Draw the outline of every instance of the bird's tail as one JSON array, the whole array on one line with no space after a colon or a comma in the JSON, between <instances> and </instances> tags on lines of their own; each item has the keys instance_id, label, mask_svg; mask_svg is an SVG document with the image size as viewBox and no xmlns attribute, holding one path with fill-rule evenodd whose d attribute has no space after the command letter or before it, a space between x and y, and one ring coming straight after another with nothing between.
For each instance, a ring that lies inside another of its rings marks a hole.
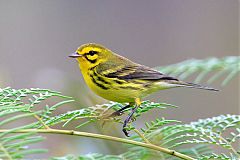
<instances>
[{"instance_id":1,"label":"bird's tail","mask_svg":"<svg viewBox=\"0 0 240 160\"><path fill-rule=\"evenodd\" d=\"M194 88L207 90L214 91L218 91L220 90L210 87L201 85L187 82L179 81L175 81L175 85L176 84L180 87Z\"/></svg>"}]
</instances>

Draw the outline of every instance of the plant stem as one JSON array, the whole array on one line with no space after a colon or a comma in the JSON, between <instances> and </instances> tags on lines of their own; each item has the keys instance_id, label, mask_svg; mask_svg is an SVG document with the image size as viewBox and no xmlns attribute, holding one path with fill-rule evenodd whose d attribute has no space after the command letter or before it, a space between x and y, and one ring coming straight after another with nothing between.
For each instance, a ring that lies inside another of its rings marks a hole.
<instances>
[{"instance_id":1,"label":"plant stem","mask_svg":"<svg viewBox=\"0 0 240 160\"><path fill-rule=\"evenodd\" d=\"M43 125L45 129L50 129L50 127L46 125L38 115L34 114L34 117Z\"/></svg>"},{"instance_id":2,"label":"plant stem","mask_svg":"<svg viewBox=\"0 0 240 160\"><path fill-rule=\"evenodd\" d=\"M0 145L0 151L2 151L5 155L6 160L13 160L9 154L7 150L6 152L6 150L2 145L1 143Z\"/></svg>"},{"instance_id":3,"label":"plant stem","mask_svg":"<svg viewBox=\"0 0 240 160\"><path fill-rule=\"evenodd\" d=\"M147 138L140 132L136 129L133 130L145 141L145 143L151 144Z\"/></svg>"},{"instance_id":4,"label":"plant stem","mask_svg":"<svg viewBox=\"0 0 240 160\"><path fill-rule=\"evenodd\" d=\"M180 153L173 150L171 150L152 144L145 143L127 139L121 138L105 135L98 134L85 132L81 132L72 130L68 130L50 129L24 129L22 130L17 130L13 132L18 133L23 133L34 132L43 133L60 134L71 135L88 137L101 139L114 141L117 142L125 143L139 146L151 149L158 151L164 152L164 153L172 155L182 159L189 160L197 160L191 157ZM2 129L1 131L0 129L0 133L10 131L7 129Z\"/></svg>"}]
</instances>

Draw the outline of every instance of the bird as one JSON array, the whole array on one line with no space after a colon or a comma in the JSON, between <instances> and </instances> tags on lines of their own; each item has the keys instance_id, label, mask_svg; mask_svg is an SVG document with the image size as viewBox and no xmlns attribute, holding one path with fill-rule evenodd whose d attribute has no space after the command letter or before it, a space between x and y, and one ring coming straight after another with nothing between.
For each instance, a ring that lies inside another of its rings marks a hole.
<instances>
[{"instance_id":1,"label":"bird","mask_svg":"<svg viewBox=\"0 0 240 160\"><path fill-rule=\"evenodd\" d=\"M82 45L73 53L68 56L75 59L76 59L79 65L80 70L86 83L91 90L101 97L108 100L121 103L125 103L129 104L111 114L112 116L116 116L120 115L127 109L131 107L132 109L130 113L124 121L122 130L125 135L129 137L129 135L126 129L127 124L129 123L133 115L141 104L142 99L155 92L166 89L181 87L194 88L207 90L214 91L219 91L213 88L192 83L182 81L175 77L170 76L162 73L152 68L134 62L114 52L102 45L94 43L88 43Z\"/></svg>"}]
</instances>

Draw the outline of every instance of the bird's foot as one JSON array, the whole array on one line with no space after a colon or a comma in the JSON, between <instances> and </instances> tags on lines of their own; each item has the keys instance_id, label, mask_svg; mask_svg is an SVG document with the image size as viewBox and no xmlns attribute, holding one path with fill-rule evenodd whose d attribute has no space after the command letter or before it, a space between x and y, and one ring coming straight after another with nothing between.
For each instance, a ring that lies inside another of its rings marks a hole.
<instances>
[{"instance_id":1,"label":"bird's foot","mask_svg":"<svg viewBox=\"0 0 240 160\"><path fill-rule=\"evenodd\" d=\"M126 128L128 127L126 127L130 119L130 118L127 117L127 120L126 118L123 124L123 129L122 130L124 134L128 137L129 137L129 135Z\"/></svg>"},{"instance_id":2,"label":"bird's foot","mask_svg":"<svg viewBox=\"0 0 240 160\"><path fill-rule=\"evenodd\" d=\"M124 127L122 130L125 135L125 136L130 137L126 129Z\"/></svg>"}]
</instances>

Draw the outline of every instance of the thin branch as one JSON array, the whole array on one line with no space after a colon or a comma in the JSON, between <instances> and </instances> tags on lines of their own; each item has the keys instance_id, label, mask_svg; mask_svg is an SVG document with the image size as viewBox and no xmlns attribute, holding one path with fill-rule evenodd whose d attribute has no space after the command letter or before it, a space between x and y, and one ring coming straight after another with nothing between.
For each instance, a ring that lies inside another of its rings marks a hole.
<instances>
[{"instance_id":1,"label":"thin branch","mask_svg":"<svg viewBox=\"0 0 240 160\"><path fill-rule=\"evenodd\" d=\"M25 133L32 132L43 133L60 134L71 135L88 137L101 139L114 141L117 142L125 143L139 146L151 149L158 151L164 152L164 153L172 155L185 160L197 160L191 157L175 151L176 150L170 150L153 144L145 143L127 139L121 138L105 135L98 134L85 132L81 132L72 130L68 130L50 129L24 129L22 130L17 130L12 132L17 133ZM2 129L1 131L0 129L0 133L10 131L7 129Z\"/></svg>"},{"instance_id":2,"label":"thin branch","mask_svg":"<svg viewBox=\"0 0 240 160\"><path fill-rule=\"evenodd\" d=\"M32 115L43 125L45 129L52 129L48 126L47 126L37 114Z\"/></svg>"},{"instance_id":3,"label":"thin branch","mask_svg":"<svg viewBox=\"0 0 240 160\"><path fill-rule=\"evenodd\" d=\"M147 138L140 132L136 129L133 130L146 142L146 143L151 144Z\"/></svg>"},{"instance_id":4,"label":"thin branch","mask_svg":"<svg viewBox=\"0 0 240 160\"><path fill-rule=\"evenodd\" d=\"M237 156L238 156L239 159L240 157L240 156L237 151L233 148L232 144L230 143L224 138L220 135L219 138L220 139L226 143L230 146L232 147L228 148Z\"/></svg>"},{"instance_id":5,"label":"thin branch","mask_svg":"<svg viewBox=\"0 0 240 160\"><path fill-rule=\"evenodd\" d=\"M5 155L6 160L13 160L9 154L7 150L6 152L6 150L2 145L1 143L0 145L0 151L4 151L3 152L6 156Z\"/></svg>"}]
</instances>

